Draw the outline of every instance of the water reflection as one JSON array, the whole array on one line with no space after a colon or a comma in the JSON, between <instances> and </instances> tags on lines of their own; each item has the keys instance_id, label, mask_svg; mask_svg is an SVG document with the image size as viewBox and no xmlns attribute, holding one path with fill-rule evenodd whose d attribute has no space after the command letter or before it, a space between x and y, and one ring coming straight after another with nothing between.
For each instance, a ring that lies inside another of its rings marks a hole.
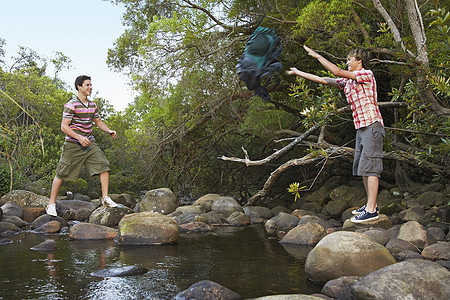
<instances>
[{"instance_id":1,"label":"water reflection","mask_svg":"<svg viewBox=\"0 0 450 300\"><path fill-rule=\"evenodd\" d=\"M308 280L304 271L304 261L311 248L282 244L275 239L269 239L262 226L237 228L229 227L217 228L214 233L202 234L182 234L177 244L153 246L119 246L113 241L71 241L65 236L52 235L58 245L58 249L50 253L41 253L29 249L50 237L31 233L25 233L12 237L13 243L0 246L0 299L170 299L193 284L201 280L211 280L219 283L246 298L252 298L267 295L297 293L309 294L319 292L321 288ZM137 276L102 278L91 276L90 273L105 268L126 266L127 265L138 265L150 270L146 274Z\"/></svg>"}]
</instances>

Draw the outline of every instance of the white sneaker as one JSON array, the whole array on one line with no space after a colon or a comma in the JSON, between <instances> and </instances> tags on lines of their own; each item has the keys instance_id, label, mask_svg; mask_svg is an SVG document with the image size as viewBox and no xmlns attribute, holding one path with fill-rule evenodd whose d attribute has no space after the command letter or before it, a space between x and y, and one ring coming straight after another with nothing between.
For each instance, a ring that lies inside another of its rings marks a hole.
<instances>
[{"instance_id":1,"label":"white sneaker","mask_svg":"<svg viewBox=\"0 0 450 300\"><path fill-rule=\"evenodd\" d=\"M102 204L108 207L116 207L118 206L117 203L116 203L108 196L107 196L103 199L102 200Z\"/></svg>"},{"instance_id":2,"label":"white sneaker","mask_svg":"<svg viewBox=\"0 0 450 300\"><path fill-rule=\"evenodd\" d=\"M46 210L45 208L47 214L53 216L57 217L56 205L54 204L49 204L48 206L47 204Z\"/></svg>"}]
</instances>

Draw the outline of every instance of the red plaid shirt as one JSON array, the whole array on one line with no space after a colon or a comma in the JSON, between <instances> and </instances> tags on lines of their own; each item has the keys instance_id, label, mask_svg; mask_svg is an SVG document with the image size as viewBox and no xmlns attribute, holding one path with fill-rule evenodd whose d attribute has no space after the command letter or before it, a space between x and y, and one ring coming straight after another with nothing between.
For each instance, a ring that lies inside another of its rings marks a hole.
<instances>
[{"instance_id":1,"label":"red plaid shirt","mask_svg":"<svg viewBox=\"0 0 450 300\"><path fill-rule=\"evenodd\" d=\"M376 82L372 70L366 70L362 68L362 69L353 72L356 76L356 80L345 78L338 78L337 82L341 88L343 88L348 102L351 106L353 119L356 130L357 129L368 126L377 121L384 126L383 120L377 102Z\"/></svg>"}]
</instances>

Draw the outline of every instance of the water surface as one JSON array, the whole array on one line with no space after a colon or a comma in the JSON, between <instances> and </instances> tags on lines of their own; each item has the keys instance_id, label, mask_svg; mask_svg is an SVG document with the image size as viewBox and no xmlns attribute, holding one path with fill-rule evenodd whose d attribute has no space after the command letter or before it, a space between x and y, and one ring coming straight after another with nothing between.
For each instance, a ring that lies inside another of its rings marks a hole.
<instances>
[{"instance_id":1,"label":"water surface","mask_svg":"<svg viewBox=\"0 0 450 300\"><path fill-rule=\"evenodd\" d=\"M170 299L196 282L203 280L215 281L241 295L244 299L277 294L309 294L320 292L321 287L308 280L304 270L305 259L311 248L307 247L280 244L277 239L268 237L262 226L238 227L221 227L209 234L182 234L177 244L171 245L127 247L117 245L114 241L70 241L66 235L47 235L25 232L9 238L13 243L0 246L0 299ZM103 268L128 266L126 265L139 265L149 269L148 273L137 276L102 278L91 276L90 273ZM59 248L50 254L29 249L47 239L54 239Z\"/></svg>"}]
</instances>

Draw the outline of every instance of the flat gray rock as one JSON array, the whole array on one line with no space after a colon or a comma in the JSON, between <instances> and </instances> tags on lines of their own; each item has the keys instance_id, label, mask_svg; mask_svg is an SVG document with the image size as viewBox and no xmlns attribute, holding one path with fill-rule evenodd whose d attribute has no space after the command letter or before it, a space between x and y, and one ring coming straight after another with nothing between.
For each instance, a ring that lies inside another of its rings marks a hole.
<instances>
[{"instance_id":1,"label":"flat gray rock","mask_svg":"<svg viewBox=\"0 0 450 300\"><path fill-rule=\"evenodd\" d=\"M102 277L117 277L132 276L145 274L145 273L149 271L143 267L139 266L124 266L126 267L110 268L103 269L90 273L91 276Z\"/></svg>"}]
</instances>

